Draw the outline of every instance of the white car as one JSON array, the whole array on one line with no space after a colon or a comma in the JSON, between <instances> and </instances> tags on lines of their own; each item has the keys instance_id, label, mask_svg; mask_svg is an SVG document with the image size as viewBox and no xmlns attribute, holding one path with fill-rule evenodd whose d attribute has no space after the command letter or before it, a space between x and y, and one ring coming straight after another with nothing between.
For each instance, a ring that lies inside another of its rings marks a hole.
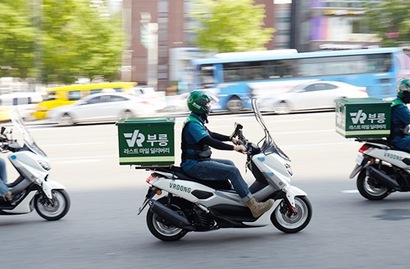
<instances>
[{"instance_id":1,"label":"white car","mask_svg":"<svg viewBox=\"0 0 410 269\"><path fill-rule=\"evenodd\" d=\"M259 100L258 102L260 110L266 112L285 113L289 113L293 111L312 110L335 109L335 99L346 97L347 98L368 98L366 87L359 87L345 83L334 81L312 81L314 82L309 82L298 85L284 92L278 92L276 95L273 90L268 94L256 96Z\"/></svg>"},{"instance_id":2,"label":"white car","mask_svg":"<svg viewBox=\"0 0 410 269\"><path fill-rule=\"evenodd\" d=\"M165 92L163 91L157 91L153 88L152 87L148 87L136 86L127 91L126 92L138 97L142 99L148 103L156 110L161 110L165 108L166 104L166 99Z\"/></svg>"},{"instance_id":3,"label":"white car","mask_svg":"<svg viewBox=\"0 0 410 269\"><path fill-rule=\"evenodd\" d=\"M161 110L164 112L188 112L189 110L187 104L187 98L189 94L190 93L185 93L181 94L168 96L166 98L166 104L164 108Z\"/></svg>"},{"instance_id":4,"label":"white car","mask_svg":"<svg viewBox=\"0 0 410 269\"><path fill-rule=\"evenodd\" d=\"M79 123L94 122L113 122L117 121L121 118L148 117L153 115L155 112L150 104L148 104L143 100L130 94L120 93L99 93L87 96L70 105L63 106L50 110L47 114L47 118L49 122L56 123L63 125L71 125Z\"/></svg>"}]
</instances>

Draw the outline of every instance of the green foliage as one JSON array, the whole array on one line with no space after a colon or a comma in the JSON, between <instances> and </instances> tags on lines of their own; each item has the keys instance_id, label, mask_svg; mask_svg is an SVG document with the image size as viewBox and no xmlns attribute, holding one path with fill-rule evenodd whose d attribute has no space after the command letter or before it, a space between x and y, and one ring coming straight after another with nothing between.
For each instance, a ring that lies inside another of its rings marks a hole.
<instances>
[{"instance_id":1,"label":"green foliage","mask_svg":"<svg viewBox=\"0 0 410 269\"><path fill-rule=\"evenodd\" d=\"M227 52L236 52L254 50L263 50L266 43L270 41L274 32L274 28L263 28L264 24L263 19L265 18L263 5L254 5L254 0L197 0L195 10L197 11L192 14L201 26L196 30L197 38L195 41L200 48L206 51Z\"/></svg>"},{"instance_id":2,"label":"green foliage","mask_svg":"<svg viewBox=\"0 0 410 269\"><path fill-rule=\"evenodd\" d=\"M0 66L11 66L11 70L0 69L0 76L11 75L26 78L38 78L44 83L72 83L79 77L87 77L91 79L97 76L103 77L108 80L114 80L121 64L121 54L123 50L123 36L120 16L102 16L95 8L91 7L89 0L42 0L42 7L30 5L24 0L6 0L6 3L0 3L0 52Z\"/></svg>"},{"instance_id":3,"label":"green foliage","mask_svg":"<svg viewBox=\"0 0 410 269\"><path fill-rule=\"evenodd\" d=\"M377 6L367 2L365 16L365 21L371 31L377 33L381 40L382 46L390 47L408 43L410 40L410 18L409 14L410 6L410 1L406 0L385 0L378 5ZM397 37L392 33L398 33Z\"/></svg>"},{"instance_id":4,"label":"green foliage","mask_svg":"<svg viewBox=\"0 0 410 269\"><path fill-rule=\"evenodd\" d=\"M27 77L32 68L34 55L33 53L34 47L34 30L32 26L31 17L29 15L31 11L30 7L26 5L26 0L7 0L0 2L0 77L5 76Z\"/></svg>"}]
</instances>

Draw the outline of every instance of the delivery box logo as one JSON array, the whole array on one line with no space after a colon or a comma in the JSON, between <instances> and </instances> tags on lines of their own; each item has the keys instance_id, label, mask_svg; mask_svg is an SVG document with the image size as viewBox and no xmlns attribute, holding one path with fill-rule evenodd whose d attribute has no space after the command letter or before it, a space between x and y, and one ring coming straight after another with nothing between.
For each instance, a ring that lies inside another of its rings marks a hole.
<instances>
[{"instance_id":1,"label":"delivery box logo","mask_svg":"<svg viewBox=\"0 0 410 269\"><path fill-rule=\"evenodd\" d=\"M364 123L367 118L367 117L366 113L363 113L363 110L359 110L358 112L350 113L351 119L353 124L364 124Z\"/></svg>"},{"instance_id":2,"label":"delivery box logo","mask_svg":"<svg viewBox=\"0 0 410 269\"><path fill-rule=\"evenodd\" d=\"M135 145L139 146L137 147L142 147L142 143L144 142L145 138L144 134L140 133L139 130L134 130L134 132L132 133L124 133L124 137L126 138L126 141L129 147L133 147Z\"/></svg>"}]
</instances>

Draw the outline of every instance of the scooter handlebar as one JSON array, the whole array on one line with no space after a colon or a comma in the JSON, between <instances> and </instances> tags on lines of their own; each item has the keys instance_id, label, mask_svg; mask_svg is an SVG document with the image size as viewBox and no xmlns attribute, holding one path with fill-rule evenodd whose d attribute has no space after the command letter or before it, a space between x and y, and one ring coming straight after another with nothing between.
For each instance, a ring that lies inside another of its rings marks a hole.
<instances>
[{"instance_id":1,"label":"scooter handlebar","mask_svg":"<svg viewBox=\"0 0 410 269\"><path fill-rule=\"evenodd\" d=\"M12 133L12 129L11 129L8 131L7 132L5 127L1 127L0 130L0 152L4 153L9 151L14 152L18 151L20 148L20 146L17 140L13 139L11 135Z\"/></svg>"},{"instance_id":2,"label":"scooter handlebar","mask_svg":"<svg viewBox=\"0 0 410 269\"><path fill-rule=\"evenodd\" d=\"M243 127L241 124L237 123L235 123L235 129L231 137L237 137L237 144L245 146L247 154L249 155L253 155L258 153L260 152L260 148L256 145L247 139L245 137L243 134Z\"/></svg>"},{"instance_id":3,"label":"scooter handlebar","mask_svg":"<svg viewBox=\"0 0 410 269\"><path fill-rule=\"evenodd\" d=\"M230 136L231 138L236 137L237 139L237 144L246 146L247 139L243 136L243 131L242 133L243 126L241 124L237 123L235 123L235 129L231 136Z\"/></svg>"}]
</instances>

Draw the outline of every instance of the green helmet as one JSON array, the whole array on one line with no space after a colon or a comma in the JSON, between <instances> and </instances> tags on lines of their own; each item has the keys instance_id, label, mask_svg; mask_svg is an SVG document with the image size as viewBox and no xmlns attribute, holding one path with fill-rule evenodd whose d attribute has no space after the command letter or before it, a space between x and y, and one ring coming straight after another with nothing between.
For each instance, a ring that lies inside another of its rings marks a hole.
<instances>
[{"instance_id":1,"label":"green helmet","mask_svg":"<svg viewBox=\"0 0 410 269\"><path fill-rule=\"evenodd\" d=\"M208 103L211 102L211 98L205 93L202 91L192 91L189 95L187 99L187 103L189 110L200 115L204 114L209 113L209 109L207 106Z\"/></svg>"},{"instance_id":2,"label":"green helmet","mask_svg":"<svg viewBox=\"0 0 410 269\"><path fill-rule=\"evenodd\" d=\"M410 92L410 79L406 78L401 80L400 80L397 87L397 93L398 97L403 98L404 96L404 92Z\"/></svg>"}]
</instances>

